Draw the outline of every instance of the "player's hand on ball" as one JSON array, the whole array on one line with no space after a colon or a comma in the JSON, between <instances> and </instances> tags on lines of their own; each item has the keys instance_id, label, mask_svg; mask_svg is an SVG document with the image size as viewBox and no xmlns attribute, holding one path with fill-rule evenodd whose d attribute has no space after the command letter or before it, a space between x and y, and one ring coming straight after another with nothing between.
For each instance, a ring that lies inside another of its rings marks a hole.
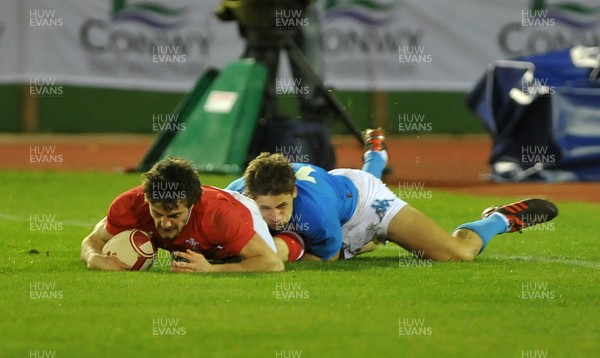
<instances>
[{"instance_id":1,"label":"player's hand on ball","mask_svg":"<svg viewBox=\"0 0 600 358\"><path fill-rule=\"evenodd\" d=\"M182 252L175 252L174 255L175 257L180 258L187 260L187 262L183 261L172 261L172 272L213 272L213 265L209 263L203 255L199 253L194 252L188 249L186 253Z\"/></svg>"},{"instance_id":2,"label":"player's hand on ball","mask_svg":"<svg viewBox=\"0 0 600 358\"><path fill-rule=\"evenodd\" d=\"M99 254L94 254L89 258L88 265L89 269L103 270L114 271L129 270L130 266L124 263L115 257L114 256L110 256Z\"/></svg>"}]
</instances>

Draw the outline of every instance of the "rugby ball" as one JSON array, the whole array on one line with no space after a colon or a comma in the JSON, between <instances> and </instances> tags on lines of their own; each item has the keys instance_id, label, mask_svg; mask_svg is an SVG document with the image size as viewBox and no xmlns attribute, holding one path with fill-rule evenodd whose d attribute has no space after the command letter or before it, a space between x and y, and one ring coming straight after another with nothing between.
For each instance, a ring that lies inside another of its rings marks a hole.
<instances>
[{"instance_id":1,"label":"rugby ball","mask_svg":"<svg viewBox=\"0 0 600 358\"><path fill-rule=\"evenodd\" d=\"M136 271L144 271L149 269L152 265L157 254L157 249L150 239L149 235L143 231L135 229L122 232L112 237L103 247L102 251L103 255L114 256L124 263L130 266L129 270Z\"/></svg>"}]
</instances>

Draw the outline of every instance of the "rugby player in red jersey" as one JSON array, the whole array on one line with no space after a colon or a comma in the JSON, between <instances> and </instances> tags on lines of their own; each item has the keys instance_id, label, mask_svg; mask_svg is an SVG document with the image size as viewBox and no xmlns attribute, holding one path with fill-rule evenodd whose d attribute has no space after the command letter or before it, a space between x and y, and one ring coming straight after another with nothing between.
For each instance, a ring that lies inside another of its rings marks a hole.
<instances>
[{"instance_id":1,"label":"rugby player in red jersey","mask_svg":"<svg viewBox=\"0 0 600 358\"><path fill-rule=\"evenodd\" d=\"M178 260L172 262L172 272L203 272L284 271L284 264L277 254L277 248L255 202L239 194L208 186L202 186L192 165L183 159L168 158L156 164L146 173L143 184L121 194L111 203L107 216L100 221L89 235L83 239L81 246L81 256L89 269L110 270L126 270L128 266L112 256L102 255L102 248L107 241L120 232L131 229L139 229L149 233L154 244L158 247L172 252ZM207 260L221 260L241 256L241 262L214 264Z\"/></svg>"}]
</instances>

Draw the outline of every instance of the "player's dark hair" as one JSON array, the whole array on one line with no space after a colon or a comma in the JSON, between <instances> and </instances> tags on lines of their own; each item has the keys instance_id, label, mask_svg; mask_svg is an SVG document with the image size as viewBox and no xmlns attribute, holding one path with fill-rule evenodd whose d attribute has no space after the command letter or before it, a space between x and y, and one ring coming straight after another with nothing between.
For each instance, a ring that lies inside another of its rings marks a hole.
<instances>
[{"instance_id":1,"label":"player's dark hair","mask_svg":"<svg viewBox=\"0 0 600 358\"><path fill-rule=\"evenodd\" d=\"M168 211L172 210L178 206L181 201L189 208L200 199L202 192L201 184L196 171L192 164L184 159L169 157L154 165L148 172L144 173L143 189L147 201L151 203L161 203L163 208Z\"/></svg>"},{"instance_id":2,"label":"player's dark hair","mask_svg":"<svg viewBox=\"0 0 600 358\"><path fill-rule=\"evenodd\" d=\"M250 162L244 173L245 187L245 192L249 197L254 198L259 195L274 195L289 194L293 193L295 186L295 173L289 161L280 153L275 154L264 152Z\"/></svg>"}]
</instances>

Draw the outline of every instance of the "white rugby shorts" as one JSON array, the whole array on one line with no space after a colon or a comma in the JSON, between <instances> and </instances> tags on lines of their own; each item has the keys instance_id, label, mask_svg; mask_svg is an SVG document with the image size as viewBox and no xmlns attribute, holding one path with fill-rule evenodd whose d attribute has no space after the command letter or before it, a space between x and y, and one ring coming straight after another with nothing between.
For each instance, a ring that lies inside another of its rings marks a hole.
<instances>
[{"instance_id":1,"label":"white rugby shorts","mask_svg":"<svg viewBox=\"0 0 600 358\"><path fill-rule=\"evenodd\" d=\"M376 238L385 238L387 234L387 229L391 220L407 203L396 196L382 181L371 174L360 170L352 169L335 169L328 172L333 175L341 175L350 179L354 184L358 191L358 200L356 209L350 220L342 226L343 236L343 244L344 258L348 259L354 256L369 242Z\"/></svg>"}]
</instances>

